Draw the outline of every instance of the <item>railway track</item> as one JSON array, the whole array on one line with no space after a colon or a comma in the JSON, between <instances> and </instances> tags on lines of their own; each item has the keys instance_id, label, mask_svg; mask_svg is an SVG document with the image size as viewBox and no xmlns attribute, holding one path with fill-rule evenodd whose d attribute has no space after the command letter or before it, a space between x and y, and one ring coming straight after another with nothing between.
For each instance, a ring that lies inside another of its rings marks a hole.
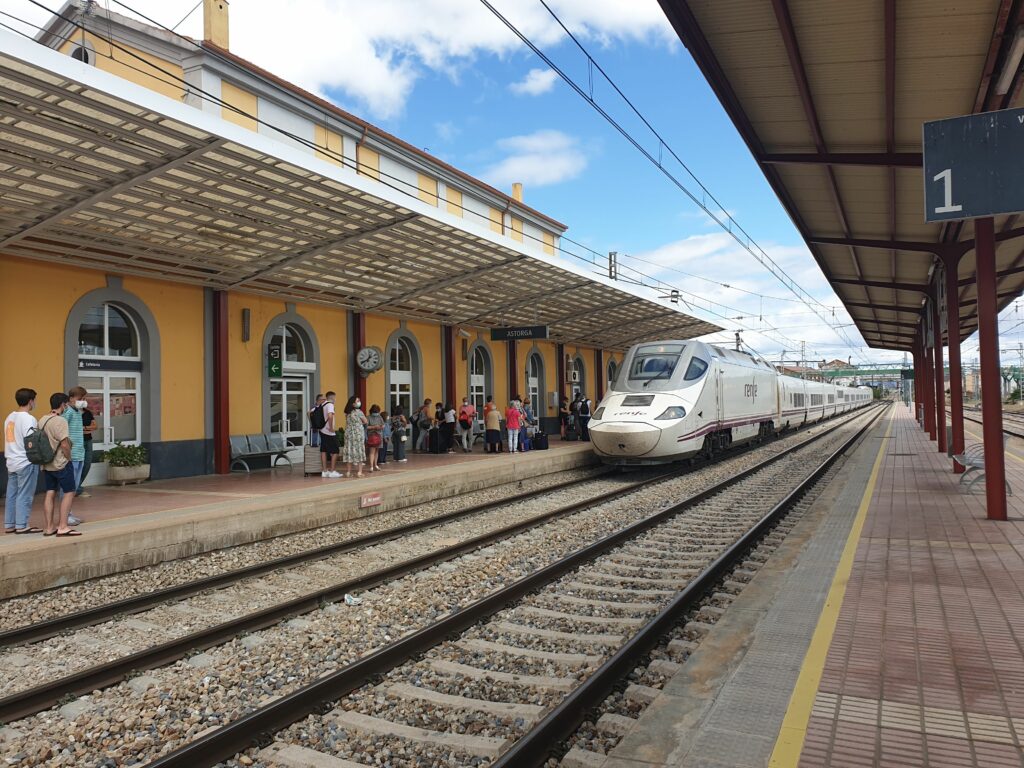
<instances>
[{"instance_id":1,"label":"railway track","mask_svg":"<svg viewBox=\"0 0 1024 768\"><path fill-rule=\"evenodd\" d=\"M1003 427L1002 432L1007 435L1024 439L1024 414L1003 412ZM980 415L982 410L978 409L973 408L965 410L964 416L965 420L981 425L982 421Z\"/></svg>"},{"instance_id":2,"label":"railway track","mask_svg":"<svg viewBox=\"0 0 1024 768\"><path fill-rule=\"evenodd\" d=\"M877 419L881 412L859 415L775 456L754 464L711 487L629 523L439 619L194 740L149 764L154 768L188 767L218 763L299 765L311 762L305 741L339 756L374 753L401 765L425 755L447 764L539 765L634 663L637 658L727 572ZM265 741L266 734L280 734L280 740L261 751L252 745Z\"/></svg>"}]
</instances>

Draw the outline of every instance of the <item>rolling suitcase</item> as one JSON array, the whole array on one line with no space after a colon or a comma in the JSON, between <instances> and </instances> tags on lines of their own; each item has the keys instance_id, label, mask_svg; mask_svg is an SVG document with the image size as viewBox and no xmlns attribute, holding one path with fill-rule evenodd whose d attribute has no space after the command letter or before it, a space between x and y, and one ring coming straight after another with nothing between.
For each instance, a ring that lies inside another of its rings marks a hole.
<instances>
[{"instance_id":1,"label":"rolling suitcase","mask_svg":"<svg viewBox=\"0 0 1024 768\"><path fill-rule=\"evenodd\" d=\"M565 441L577 441L580 439L578 430L574 427L567 427L563 439Z\"/></svg>"},{"instance_id":2,"label":"rolling suitcase","mask_svg":"<svg viewBox=\"0 0 1024 768\"><path fill-rule=\"evenodd\" d=\"M432 454L438 454L442 453L441 438L440 430L435 427L429 430L428 441L428 452Z\"/></svg>"},{"instance_id":3,"label":"rolling suitcase","mask_svg":"<svg viewBox=\"0 0 1024 768\"><path fill-rule=\"evenodd\" d=\"M541 432L537 432L532 439L532 450L548 450L549 446L548 436Z\"/></svg>"},{"instance_id":4,"label":"rolling suitcase","mask_svg":"<svg viewBox=\"0 0 1024 768\"><path fill-rule=\"evenodd\" d=\"M320 455L320 450L318 446L307 445L304 445L303 456L304 475L321 474L322 470Z\"/></svg>"}]
</instances>

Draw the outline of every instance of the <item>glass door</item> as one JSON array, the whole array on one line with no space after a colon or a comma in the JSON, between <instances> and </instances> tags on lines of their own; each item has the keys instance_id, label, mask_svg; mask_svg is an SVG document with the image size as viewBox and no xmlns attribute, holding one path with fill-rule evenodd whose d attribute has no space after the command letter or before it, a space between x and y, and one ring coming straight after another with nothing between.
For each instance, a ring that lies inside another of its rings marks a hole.
<instances>
[{"instance_id":1,"label":"glass door","mask_svg":"<svg viewBox=\"0 0 1024 768\"><path fill-rule=\"evenodd\" d=\"M486 361L483 351L477 348L471 357L469 398L471 404L476 408L476 425L478 430L483 430L483 416L486 399Z\"/></svg>"},{"instance_id":2,"label":"glass door","mask_svg":"<svg viewBox=\"0 0 1024 768\"><path fill-rule=\"evenodd\" d=\"M301 376L270 379L270 429L273 434L280 434L284 436L286 444L296 447L296 451L291 452L290 456L293 460L301 458L301 449L305 441L305 437L308 426L308 377Z\"/></svg>"},{"instance_id":3,"label":"glass door","mask_svg":"<svg viewBox=\"0 0 1024 768\"><path fill-rule=\"evenodd\" d=\"M111 448L117 443L139 444L141 432L139 398L139 373L111 371L80 377L80 383L87 391L86 401L98 427L93 433L93 448L99 450Z\"/></svg>"},{"instance_id":4,"label":"glass door","mask_svg":"<svg viewBox=\"0 0 1024 768\"><path fill-rule=\"evenodd\" d=\"M535 417L539 419L543 415L541 408L542 407L540 389L541 367L537 354L532 354L529 359L527 382L527 396L531 405Z\"/></svg>"}]
</instances>

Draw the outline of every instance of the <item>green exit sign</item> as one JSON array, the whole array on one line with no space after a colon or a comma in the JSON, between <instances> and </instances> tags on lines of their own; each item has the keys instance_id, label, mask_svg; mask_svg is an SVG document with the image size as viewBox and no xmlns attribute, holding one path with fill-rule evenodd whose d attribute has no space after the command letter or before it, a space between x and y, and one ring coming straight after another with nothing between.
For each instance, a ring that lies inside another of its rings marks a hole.
<instances>
[{"instance_id":1,"label":"green exit sign","mask_svg":"<svg viewBox=\"0 0 1024 768\"><path fill-rule=\"evenodd\" d=\"M282 376L282 370L281 349L277 346L273 346L268 349L267 364L267 376L273 378Z\"/></svg>"}]
</instances>

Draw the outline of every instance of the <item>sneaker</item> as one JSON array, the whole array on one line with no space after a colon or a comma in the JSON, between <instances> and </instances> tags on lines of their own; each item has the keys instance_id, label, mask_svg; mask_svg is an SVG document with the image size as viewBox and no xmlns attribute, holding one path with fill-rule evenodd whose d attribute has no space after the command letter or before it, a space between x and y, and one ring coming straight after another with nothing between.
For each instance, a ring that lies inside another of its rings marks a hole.
<instances>
[{"instance_id":1,"label":"sneaker","mask_svg":"<svg viewBox=\"0 0 1024 768\"><path fill-rule=\"evenodd\" d=\"M330 478L339 478L343 475L336 471L332 471L326 474L326 476Z\"/></svg>"},{"instance_id":2,"label":"sneaker","mask_svg":"<svg viewBox=\"0 0 1024 768\"><path fill-rule=\"evenodd\" d=\"M81 524L82 520L73 515L69 514L68 519L68 526L77 526Z\"/></svg>"},{"instance_id":3,"label":"sneaker","mask_svg":"<svg viewBox=\"0 0 1024 768\"><path fill-rule=\"evenodd\" d=\"M326 478L330 477L330 473L326 471L322 471L321 476L322 478Z\"/></svg>"},{"instance_id":4,"label":"sneaker","mask_svg":"<svg viewBox=\"0 0 1024 768\"><path fill-rule=\"evenodd\" d=\"M405 458L397 460L400 463L406 462L409 460Z\"/></svg>"},{"instance_id":5,"label":"sneaker","mask_svg":"<svg viewBox=\"0 0 1024 768\"><path fill-rule=\"evenodd\" d=\"M83 498L89 498L93 495L87 491L82 490L84 491L77 492L76 497Z\"/></svg>"}]
</instances>

